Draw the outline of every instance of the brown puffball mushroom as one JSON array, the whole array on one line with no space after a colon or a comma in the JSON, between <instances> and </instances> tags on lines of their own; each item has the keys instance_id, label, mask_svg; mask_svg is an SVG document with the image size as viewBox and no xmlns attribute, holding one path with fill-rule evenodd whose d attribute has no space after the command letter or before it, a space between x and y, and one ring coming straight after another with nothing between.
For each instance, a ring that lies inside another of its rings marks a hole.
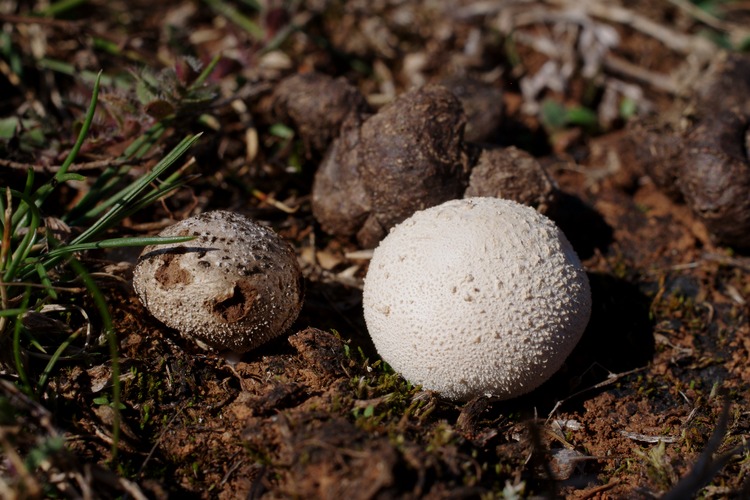
<instances>
[{"instance_id":1,"label":"brown puffball mushroom","mask_svg":"<svg viewBox=\"0 0 750 500\"><path fill-rule=\"evenodd\" d=\"M182 243L148 246L143 251L134 270L133 285L140 299L152 315L204 349L244 353L284 333L296 319L303 302L302 275L293 249L272 230L259 225L242 215L226 211L212 211L184 220L162 231L159 236L195 236L193 240Z\"/></svg>"},{"instance_id":2,"label":"brown puffball mushroom","mask_svg":"<svg viewBox=\"0 0 750 500\"><path fill-rule=\"evenodd\" d=\"M471 173L469 185L464 194L464 198L477 197L491 197L507 199L532 207L543 214L547 214L556 202L559 193L556 184L539 162L530 154L515 147L487 149L482 150L478 160Z\"/></svg>"},{"instance_id":3,"label":"brown puffball mushroom","mask_svg":"<svg viewBox=\"0 0 750 500\"><path fill-rule=\"evenodd\" d=\"M448 90L439 86L428 86L405 93L359 124L354 120L343 129L339 138L333 142L316 174L312 192L313 213L325 231L334 235L349 236L355 234L360 245L366 248L374 247L386 235L388 230L417 211L462 196L468 178L468 160L463 145L463 134L466 118L459 100Z\"/></svg>"}]
</instances>

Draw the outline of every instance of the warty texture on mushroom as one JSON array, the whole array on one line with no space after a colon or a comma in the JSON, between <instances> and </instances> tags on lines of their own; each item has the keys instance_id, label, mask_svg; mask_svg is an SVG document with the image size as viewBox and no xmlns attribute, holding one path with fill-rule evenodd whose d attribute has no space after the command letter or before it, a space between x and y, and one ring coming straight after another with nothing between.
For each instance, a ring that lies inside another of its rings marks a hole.
<instances>
[{"instance_id":1,"label":"warty texture on mushroom","mask_svg":"<svg viewBox=\"0 0 750 500\"><path fill-rule=\"evenodd\" d=\"M140 299L153 316L205 349L241 353L246 352L284 333L295 320L302 306L303 296L302 276L293 248L274 232L242 215L227 211L212 211L184 220L162 231L159 236L196 236L193 240L183 243L149 246L144 249L134 271L133 285Z\"/></svg>"},{"instance_id":2,"label":"warty texture on mushroom","mask_svg":"<svg viewBox=\"0 0 750 500\"><path fill-rule=\"evenodd\" d=\"M364 284L363 307L368 330L380 356L409 381L454 400L466 400L479 396L507 399L522 395L538 387L559 369L582 335L590 317L591 299L588 279L579 259L566 237L553 222L533 209L509 200L479 197L452 201L418 212L394 228L375 250Z\"/></svg>"}]
</instances>

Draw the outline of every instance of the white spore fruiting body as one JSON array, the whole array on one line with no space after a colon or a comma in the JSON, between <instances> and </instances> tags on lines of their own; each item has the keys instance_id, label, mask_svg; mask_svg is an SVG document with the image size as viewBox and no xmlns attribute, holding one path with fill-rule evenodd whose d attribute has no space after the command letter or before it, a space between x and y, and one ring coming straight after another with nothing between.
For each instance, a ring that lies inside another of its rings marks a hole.
<instances>
[{"instance_id":1,"label":"white spore fruiting body","mask_svg":"<svg viewBox=\"0 0 750 500\"><path fill-rule=\"evenodd\" d=\"M550 220L533 209L509 200L493 198L469 198L452 201L418 212L394 228L375 250L365 281L363 303L367 328L381 357L408 380L449 399L464 400L479 396L507 399L524 394L538 387L559 369L582 335L590 317L591 299L588 279L578 257L562 231Z\"/></svg>"},{"instance_id":2,"label":"white spore fruiting body","mask_svg":"<svg viewBox=\"0 0 750 500\"><path fill-rule=\"evenodd\" d=\"M193 240L182 243L148 246L143 251L134 272L133 285L141 301L155 317L205 349L242 353L252 349L285 332L295 320L301 308L303 297L302 275L293 249L274 232L237 213L225 211L212 211L179 222L161 232L159 236L195 236Z\"/></svg>"}]
</instances>

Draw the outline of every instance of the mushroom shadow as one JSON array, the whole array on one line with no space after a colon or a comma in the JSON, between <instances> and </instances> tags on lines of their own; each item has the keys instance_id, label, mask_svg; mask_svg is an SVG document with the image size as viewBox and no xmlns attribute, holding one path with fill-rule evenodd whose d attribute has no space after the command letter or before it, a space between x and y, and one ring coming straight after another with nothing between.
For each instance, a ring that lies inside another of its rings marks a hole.
<instances>
[{"instance_id":1,"label":"mushroom shadow","mask_svg":"<svg viewBox=\"0 0 750 500\"><path fill-rule=\"evenodd\" d=\"M626 281L607 274L589 273L589 278L592 294L592 315L582 338L566 362L571 373L584 373L590 365L598 364L615 374L647 365L652 359L655 352L655 343L653 333L653 323L649 315L651 301L634 285Z\"/></svg>"},{"instance_id":2,"label":"mushroom shadow","mask_svg":"<svg viewBox=\"0 0 750 500\"><path fill-rule=\"evenodd\" d=\"M567 237L581 259L585 260L593 255L595 249L604 250L612 242L613 230L599 213L576 196L560 191L558 195L558 200L547 215L554 221Z\"/></svg>"},{"instance_id":3,"label":"mushroom shadow","mask_svg":"<svg viewBox=\"0 0 750 500\"><path fill-rule=\"evenodd\" d=\"M378 356L368 332L364 319L362 304L362 290L355 287L332 281L306 282L305 300L301 311L291 331L297 331L312 326L324 331L337 331L343 339L351 339L356 347L360 347L368 358L374 359Z\"/></svg>"},{"instance_id":4,"label":"mushroom shadow","mask_svg":"<svg viewBox=\"0 0 750 500\"><path fill-rule=\"evenodd\" d=\"M596 385L606 380L609 375L627 372L648 365L655 353L655 343L653 335L653 323L649 317L650 301L635 285L613 276L597 273L589 273L592 298L592 313L587 327L581 339L560 370L549 380L536 390L506 404L519 409L535 407L542 413L551 411L557 402L572 398L565 408L580 403L580 398L573 397L579 394L583 397L590 396Z\"/></svg>"},{"instance_id":5,"label":"mushroom shadow","mask_svg":"<svg viewBox=\"0 0 750 500\"><path fill-rule=\"evenodd\" d=\"M595 273L590 273L589 278L592 294L592 314L588 325L580 341L567 360L562 370L553 377L548 384L555 386L557 395L573 395L604 381L608 375L627 372L648 365L655 353L655 342L653 334L653 323L649 316L650 300L635 285L610 275Z\"/></svg>"}]
</instances>

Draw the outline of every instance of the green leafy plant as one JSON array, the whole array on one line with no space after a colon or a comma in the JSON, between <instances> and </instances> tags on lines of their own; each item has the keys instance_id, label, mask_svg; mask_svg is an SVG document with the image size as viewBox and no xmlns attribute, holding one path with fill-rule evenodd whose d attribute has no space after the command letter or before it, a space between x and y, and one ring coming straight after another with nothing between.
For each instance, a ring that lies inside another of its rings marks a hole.
<instances>
[{"instance_id":1,"label":"green leafy plant","mask_svg":"<svg viewBox=\"0 0 750 500\"><path fill-rule=\"evenodd\" d=\"M542 102L540 120L548 131L552 132L561 130L571 126L580 126L591 129L595 128L598 123L598 118L595 112L587 108L580 106L566 106L552 99L547 99Z\"/></svg>"}]
</instances>

